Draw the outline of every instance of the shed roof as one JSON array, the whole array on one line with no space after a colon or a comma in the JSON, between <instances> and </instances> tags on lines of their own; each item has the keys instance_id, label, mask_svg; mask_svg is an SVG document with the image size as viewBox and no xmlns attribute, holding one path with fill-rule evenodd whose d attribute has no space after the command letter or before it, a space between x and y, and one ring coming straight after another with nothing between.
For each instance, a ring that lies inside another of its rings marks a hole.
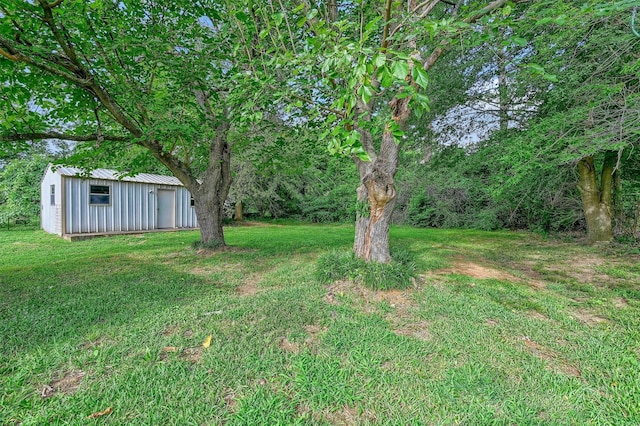
<instances>
[{"instance_id":1,"label":"shed roof","mask_svg":"<svg viewBox=\"0 0 640 426\"><path fill-rule=\"evenodd\" d=\"M96 169L89 172L90 178L96 179L131 182L146 183L165 185L184 186L175 176L156 175L156 174L141 173L134 176L122 176L124 173L109 169ZM73 167L68 167L60 166L55 169L55 172L63 176L78 177L86 177L82 169Z\"/></svg>"}]
</instances>

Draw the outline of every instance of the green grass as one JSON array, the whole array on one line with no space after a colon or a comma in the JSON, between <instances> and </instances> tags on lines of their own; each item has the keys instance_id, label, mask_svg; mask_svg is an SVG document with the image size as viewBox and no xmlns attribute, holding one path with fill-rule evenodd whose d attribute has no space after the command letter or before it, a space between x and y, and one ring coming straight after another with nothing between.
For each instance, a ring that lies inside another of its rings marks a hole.
<instances>
[{"instance_id":1,"label":"green grass","mask_svg":"<svg viewBox=\"0 0 640 426\"><path fill-rule=\"evenodd\" d=\"M526 233L392 228L392 247L410 253L419 277L417 288L378 293L350 282L321 284L316 277L317 261L329 252L348 250L352 243L353 227L271 223L267 226L227 227L226 236L232 250L199 256L191 246L199 237L197 232L156 233L95 239L70 243L36 230L0 231L0 425L85 424L193 425L208 424L248 425L413 424L511 424L608 425L640 424L640 257L620 250L586 247ZM90 421L87 416L111 407L114 412ZM209 348L201 346L207 336L213 337Z\"/></svg>"}]
</instances>

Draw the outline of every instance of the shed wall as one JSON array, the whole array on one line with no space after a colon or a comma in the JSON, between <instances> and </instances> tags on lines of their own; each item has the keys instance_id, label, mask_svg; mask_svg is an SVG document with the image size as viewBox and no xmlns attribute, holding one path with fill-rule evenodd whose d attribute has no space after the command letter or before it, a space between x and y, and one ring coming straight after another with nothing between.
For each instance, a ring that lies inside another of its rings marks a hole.
<instances>
[{"instance_id":1,"label":"shed wall","mask_svg":"<svg viewBox=\"0 0 640 426\"><path fill-rule=\"evenodd\" d=\"M50 166L46 171L41 183L41 228L47 232L53 234L62 235L62 186L61 184L62 178L59 174L52 172ZM51 185L55 186L54 204L51 203Z\"/></svg>"},{"instance_id":2,"label":"shed wall","mask_svg":"<svg viewBox=\"0 0 640 426\"><path fill-rule=\"evenodd\" d=\"M168 189L175 191L176 197L175 210L175 228L193 228L198 227L194 208L190 206L190 192L183 187L134 182L104 180L100 179L83 179L72 177L64 177L64 191L66 199L65 208L65 224L64 233L69 234L94 233L112 233L132 231L140 231L157 229L157 189ZM102 185L110 187L110 205L90 205L89 193L90 185Z\"/></svg>"}]
</instances>

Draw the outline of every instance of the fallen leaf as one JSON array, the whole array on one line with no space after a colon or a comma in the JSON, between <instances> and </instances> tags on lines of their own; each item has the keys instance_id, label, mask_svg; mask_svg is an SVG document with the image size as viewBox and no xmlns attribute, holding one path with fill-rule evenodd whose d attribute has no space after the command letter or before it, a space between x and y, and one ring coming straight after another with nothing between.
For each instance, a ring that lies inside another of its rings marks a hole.
<instances>
[{"instance_id":1,"label":"fallen leaf","mask_svg":"<svg viewBox=\"0 0 640 426\"><path fill-rule=\"evenodd\" d=\"M87 418L92 419L107 415L111 414L113 410L112 407L108 407L106 410L94 413L88 416Z\"/></svg>"},{"instance_id":2,"label":"fallen leaf","mask_svg":"<svg viewBox=\"0 0 640 426\"><path fill-rule=\"evenodd\" d=\"M212 335L210 335L204 340L203 344L202 344L205 349L210 347L212 339Z\"/></svg>"},{"instance_id":3,"label":"fallen leaf","mask_svg":"<svg viewBox=\"0 0 640 426\"><path fill-rule=\"evenodd\" d=\"M162 349L165 352L175 352L177 351L177 347L173 346L167 346Z\"/></svg>"}]
</instances>

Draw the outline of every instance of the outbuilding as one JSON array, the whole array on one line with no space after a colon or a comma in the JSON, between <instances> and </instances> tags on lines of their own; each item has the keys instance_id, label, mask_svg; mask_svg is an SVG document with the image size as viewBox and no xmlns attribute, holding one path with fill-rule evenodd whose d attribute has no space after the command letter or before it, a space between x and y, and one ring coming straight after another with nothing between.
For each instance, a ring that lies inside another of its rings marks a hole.
<instances>
[{"instance_id":1,"label":"outbuilding","mask_svg":"<svg viewBox=\"0 0 640 426\"><path fill-rule=\"evenodd\" d=\"M69 238L85 236L183 228L198 228L193 199L190 193L176 177L143 173L133 176L124 176L115 170L103 169L96 169L87 174L80 169L71 167L55 167L49 164L41 183L41 227L47 232Z\"/></svg>"}]
</instances>

